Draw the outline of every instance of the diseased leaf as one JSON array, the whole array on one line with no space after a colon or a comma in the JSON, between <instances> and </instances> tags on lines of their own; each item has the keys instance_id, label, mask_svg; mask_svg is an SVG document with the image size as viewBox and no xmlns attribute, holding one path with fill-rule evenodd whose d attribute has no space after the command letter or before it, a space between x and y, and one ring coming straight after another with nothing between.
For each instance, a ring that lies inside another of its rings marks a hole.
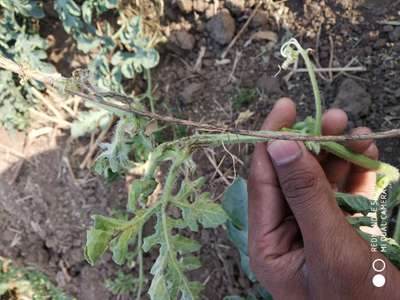
<instances>
[{"instance_id":1,"label":"diseased leaf","mask_svg":"<svg viewBox=\"0 0 400 300\"><path fill-rule=\"evenodd\" d=\"M131 212L135 212L137 202L141 199L146 199L153 192L157 185L157 183L154 179L150 178L146 179L144 178L142 179L138 179L133 181L131 185L130 190L127 209Z\"/></svg>"}]
</instances>

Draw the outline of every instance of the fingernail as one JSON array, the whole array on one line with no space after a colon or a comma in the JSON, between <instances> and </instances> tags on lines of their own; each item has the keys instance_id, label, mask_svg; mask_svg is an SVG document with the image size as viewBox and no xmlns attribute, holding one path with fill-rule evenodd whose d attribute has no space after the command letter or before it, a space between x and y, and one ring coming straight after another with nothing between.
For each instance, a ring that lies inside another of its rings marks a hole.
<instances>
[{"instance_id":1,"label":"fingernail","mask_svg":"<svg viewBox=\"0 0 400 300\"><path fill-rule=\"evenodd\" d=\"M298 143L294 141L276 140L278 141L274 141L268 145L267 150L271 158L276 166L280 166L285 165L294 161L300 157L302 153L302 151Z\"/></svg>"}]
</instances>

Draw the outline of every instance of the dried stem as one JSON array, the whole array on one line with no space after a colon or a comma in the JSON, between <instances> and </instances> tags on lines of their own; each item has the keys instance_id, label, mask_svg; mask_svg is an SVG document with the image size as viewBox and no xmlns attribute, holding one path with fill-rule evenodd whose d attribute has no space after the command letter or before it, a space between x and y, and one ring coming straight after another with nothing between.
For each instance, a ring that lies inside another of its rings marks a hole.
<instances>
[{"instance_id":1,"label":"dried stem","mask_svg":"<svg viewBox=\"0 0 400 300\"><path fill-rule=\"evenodd\" d=\"M0 67L18 74L26 79L32 79L46 83L53 86L58 84L63 85L65 92L78 96L85 100L93 102L107 109L116 110L120 113L125 114L132 114L168 123L197 128L201 130L212 132L229 133L257 138L276 140L313 141L325 142L330 141L341 142L351 140L357 140L382 139L400 137L400 129L394 129L386 131L367 134L354 134L335 136L314 136L292 133L286 133L271 131L256 131L218 126L194 121L175 118L170 116L166 116L151 112L138 110L133 108L129 105L121 103L132 103L133 99L130 97L112 92L108 93L102 93L91 89L90 92L78 90L67 86L69 81L75 81L75 79L64 78L59 74L49 74L38 71L33 71L23 67L11 60L4 57L0 56ZM117 101L119 103L108 101L107 97Z\"/></svg>"}]
</instances>

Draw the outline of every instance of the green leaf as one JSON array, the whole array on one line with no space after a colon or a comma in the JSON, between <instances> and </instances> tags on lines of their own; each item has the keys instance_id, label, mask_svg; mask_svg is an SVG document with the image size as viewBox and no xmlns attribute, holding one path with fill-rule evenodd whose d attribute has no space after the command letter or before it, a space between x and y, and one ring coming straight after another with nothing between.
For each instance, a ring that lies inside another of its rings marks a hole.
<instances>
[{"instance_id":1,"label":"green leaf","mask_svg":"<svg viewBox=\"0 0 400 300\"><path fill-rule=\"evenodd\" d=\"M377 245L377 250L381 252L384 255L398 268L400 268L400 245L393 239L381 236L371 235L360 230L358 230L359 235L365 239L366 241L370 243L372 238L373 238Z\"/></svg>"},{"instance_id":2,"label":"green leaf","mask_svg":"<svg viewBox=\"0 0 400 300\"><path fill-rule=\"evenodd\" d=\"M144 252L147 252L156 245L163 241L163 239L161 231L161 223L159 222L157 222L154 228L155 229L155 233L144 238L143 240L143 244L142 248Z\"/></svg>"},{"instance_id":3,"label":"green leaf","mask_svg":"<svg viewBox=\"0 0 400 300\"><path fill-rule=\"evenodd\" d=\"M92 22L92 18L93 4L95 4L91 1L85 1L82 5L81 7L83 20L87 23L91 23Z\"/></svg>"},{"instance_id":4,"label":"green leaf","mask_svg":"<svg viewBox=\"0 0 400 300\"><path fill-rule=\"evenodd\" d=\"M225 211L229 217L231 221L238 229L245 228L248 222L247 207L247 186L246 181L239 176L225 192L222 203L222 207Z\"/></svg>"},{"instance_id":5,"label":"green leaf","mask_svg":"<svg viewBox=\"0 0 400 300\"><path fill-rule=\"evenodd\" d=\"M27 0L0 0L0 6L2 6L7 9L14 11L26 17L32 17L38 19L43 18L45 15L41 7L37 5L37 1Z\"/></svg>"},{"instance_id":6,"label":"green leaf","mask_svg":"<svg viewBox=\"0 0 400 300\"><path fill-rule=\"evenodd\" d=\"M118 230L124 226L127 222L125 221L109 217L107 217L99 215L93 215L92 218L94 221L94 228L100 230L107 231L109 232Z\"/></svg>"},{"instance_id":7,"label":"green leaf","mask_svg":"<svg viewBox=\"0 0 400 300\"><path fill-rule=\"evenodd\" d=\"M248 205L247 184L244 178L238 177L228 189L226 190L222 204L224 209L229 217L226 223L228 231L228 237L239 251L242 269L250 280L254 282L256 279L250 268L249 262L248 249Z\"/></svg>"},{"instance_id":8,"label":"green leaf","mask_svg":"<svg viewBox=\"0 0 400 300\"><path fill-rule=\"evenodd\" d=\"M308 150L312 152L316 155L318 155L320 153L321 149L320 143L312 141L307 141L304 143Z\"/></svg>"},{"instance_id":9,"label":"green leaf","mask_svg":"<svg viewBox=\"0 0 400 300\"><path fill-rule=\"evenodd\" d=\"M155 300L167 300L171 299L168 291L166 279L162 273L157 273L159 274L155 275L153 279L150 287L148 291L148 293L150 297L150 299Z\"/></svg>"},{"instance_id":10,"label":"green leaf","mask_svg":"<svg viewBox=\"0 0 400 300\"><path fill-rule=\"evenodd\" d=\"M97 128L104 129L110 123L111 119L111 115L108 111L104 110L92 110L88 111L84 111L79 113L78 119L72 122L71 129L71 136L74 138L85 136L83 135L94 133Z\"/></svg>"},{"instance_id":11,"label":"green leaf","mask_svg":"<svg viewBox=\"0 0 400 300\"><path fill-rule=\"evenodd\" d=\"M113 260L116 264L120 265L124 265L127 255L128 251L128 247L130 240L134 238L133 237L136 232L135 232L134 228L131 227L123 231L121 235L113 240L111 244L111 250L113 254Z\"/></svg>"},{"instance_id":12,"label":"green leaf","mask_svg":"<svg viewBox=\"0 0 400 300\"><path fill-rule=\"evenodd\" d=\"M189 238L185 237L181 235L176 235L171 238L171 240L174 245L176 250L182 255L200 250L201 246L198 242Z\"/></svg>"},{"instance_id":13,"label":"green leaf","mask_svg":"<svg viewBox=\"0 0 400 300\"><path fill-rule=\"evenodd\" d=\"M373 219L367 216L357 217L350 216L346 218L348 221L352 226L357 228L361 226L367 226L372 227L376 222L372 220Z\"/></svg>"},{"instance_id":14,"label":"green leaf","mask_svg":"<svg viewBox=\"0 0 400 300\"><path fill-rule=\"evenodd\" d=\"M130 142L131 138L129 133L127 133L128 128L132 121L129 117L121 118L117 125L113 139L111 143L102 144L100 146L104 151L97 157L94 169L98 174L102 175L107 178L108 178L110 174L121 174L131 167L131 163L129 158L129 154L131 151L131 147Z\"/></svg>"},{"instance_id":15,"label":"green leaf","mask_svg":"<svg viewBox=\"0 0 400 300\"><path fill-rule=\"evenodd\" d=\"M199 223L205 228L215 228L225 222L227 218L227 216L225 212L220 205L211 201L208 193L205 193L199 196L199 198L192 203L186 202L174 202L175 205L179 207L182 211L183 218L189 228L194 231L198 231L198 227L197 223Z\"/></svg>"},{"instance_id":16,"label":"green leaf","mask_svg":"<svg viewBox=\"0 0 400 300\"><path fill-rule=\"evenodd\" d=\"M108 247L108 245L112 237L112 232L102 230L94 229L90 229L87 233L87 240L85 250L85 257L88 262L92 265L96 264L101 258L104 253Z\"/></svg>"},{"instance_id":17,"label":"green leaf","mask_svg":"<svg viewBox=\"0 0 400 300\"><path fill-rule=\"evenodd\" d=\"M189 271L197 269L201 267L201 263L199 258L194 256L188 256L186 257L182 257L179 262L182 269L186 271Z\"/></svg>"},{"instance_id":18,"label":"green leaf","mask_svg":"<svg viewBox=\"0 0 400 300\"><path fill-rule=\"evenodd\" d=\"M338 202L339 206L349 212L359 212L364 214L364 215L374 210L375 205L372 205L373 201L363 196L357 195L353 195L341 193L335 193L337 202Z\"/></svg>"}]
</instances>

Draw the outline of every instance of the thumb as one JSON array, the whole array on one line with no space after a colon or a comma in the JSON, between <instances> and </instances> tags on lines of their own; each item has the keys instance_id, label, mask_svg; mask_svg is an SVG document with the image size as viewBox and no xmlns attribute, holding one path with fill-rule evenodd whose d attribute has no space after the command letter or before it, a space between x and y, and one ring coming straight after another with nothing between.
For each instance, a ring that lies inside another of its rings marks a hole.
<instances>
[{"instance_id":1,"label":"thumb","mask_svg":"<svg viewBox=\"0 0 400 300\"><path fill-rule=\"evenodd\" d=\"M305 243L309 243L313 244L318 243L325 242L328 236L340 229L348 230L348 225L342 212L336 203L333 191L323 170L318 162L310 152L308 152L303 143L291 141L282 141L278 140L269 144L267 149L271 159L283 193L296 219L301 231Z\"/></svg>"}]
</instances>

